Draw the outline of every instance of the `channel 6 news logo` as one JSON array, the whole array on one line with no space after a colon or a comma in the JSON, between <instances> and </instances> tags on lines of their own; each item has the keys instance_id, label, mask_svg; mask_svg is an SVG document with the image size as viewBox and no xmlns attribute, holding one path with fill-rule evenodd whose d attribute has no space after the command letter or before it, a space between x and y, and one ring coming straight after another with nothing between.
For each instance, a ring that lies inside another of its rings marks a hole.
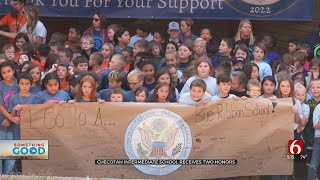
<instances>
[{"instance_id":1,"label":"channel 6 news logo","mask_svg":"<svg viewBox=\"0 0 320 180\"><path fill-rule=\"evenodd\" d=\"M302 154L304 151L304 144L302 140L289 140L288 143L288 153L294 155L298 154Z\"/></svg>"}]
</instances>

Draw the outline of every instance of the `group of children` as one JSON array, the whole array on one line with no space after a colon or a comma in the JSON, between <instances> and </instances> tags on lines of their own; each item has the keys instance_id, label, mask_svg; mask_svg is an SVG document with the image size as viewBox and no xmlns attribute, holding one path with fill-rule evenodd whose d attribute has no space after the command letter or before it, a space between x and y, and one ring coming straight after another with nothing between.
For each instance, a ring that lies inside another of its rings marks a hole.
<instances>
[{"instance_id":1,"label":"group of children","mask_svg":"<svg viewBox=\"0 0 320 180\"><path fill-rule=\"evenodd\" d=\"M103 44L100 50L94 48L93 36L87 35L82 36L80 26L70 26L68 35L61 33L54 33L48 44L42 44L35 49L29 40L27 35L21 32L17 35L13 44L8 44L4 46L0 55L0 72L1 76L0 93L0 139L20 139L19 114L24 104L91 102L133 102L142 103L149 102L170 103L174 102L192 105L202 105L207 102L226 98L230 99L249 98L261 99L292 98L294 118L294 129L296 138L303 137L308 147L312 149L314 137L319 138L320 130L319 120L320 107L316 107L320 101L320 58L308 59L308 45L293 39L288 44L288 53L281 55L272 50L276 43L275 37L268 35L264 36L262 40L251 45L242 40L236 41L232 38L222 38L219 44L209 28L202 28L199 39L182 41L178 37L180 32L178 23L171 22L167 31L169 36L166 40L164 33L157 31L153 33L153 40L149 42L144 39L136 40L132 48L128 46L130 39L129 33L126 29L112 25L109 30L115 30L110 42ZM9 174L13 171L14 160L5 160L9 163L3 163L2 173ZM318 166L320 159L315 159L313 165ZM316 176L309 167L310 175Z\"/></svg>"}]
</instances>

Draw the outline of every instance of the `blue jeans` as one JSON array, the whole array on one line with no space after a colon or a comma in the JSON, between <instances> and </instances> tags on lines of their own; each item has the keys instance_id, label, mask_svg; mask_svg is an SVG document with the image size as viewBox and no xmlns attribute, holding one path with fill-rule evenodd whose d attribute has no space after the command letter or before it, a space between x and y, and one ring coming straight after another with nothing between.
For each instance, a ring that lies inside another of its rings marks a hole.
<instances>
[{"instance_id":1,"label":"blue jeans","mask_svg":"<svg viewBox=\"0 0 320 180\"><path fill-rule=\"evenodd\" d=\"M320 159L320 138L318 137L313 139L315 140L314 141L312 154L312 158L308 168L308 180L315 180L317 176L317 170L319 165Z\"/></svg>"},{"instance_id":2,"label":"blue jeans","mask_svg":"<svg viewBox=\"0 0 320 180\"><path fill-rule=\"evenodd\" d=\"M0 174L8 175L11 174L14 168L15 162L15 160L0 160ZM0 140L13 140L13 133L12 128L5 128L0 125Z\"/></svg>"}]
</instances>

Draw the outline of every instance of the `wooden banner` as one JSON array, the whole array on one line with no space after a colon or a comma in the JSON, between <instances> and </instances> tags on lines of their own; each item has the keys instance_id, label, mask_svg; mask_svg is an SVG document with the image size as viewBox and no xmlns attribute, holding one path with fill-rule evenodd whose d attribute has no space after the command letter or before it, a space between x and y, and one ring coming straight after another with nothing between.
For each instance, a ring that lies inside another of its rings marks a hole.
<instances>
[{"instance_id":1,"label":"wooden banner","mask_svg":"<svg viewBox=\"0 0 320 180\"><path fill-rule=\"evenodd\" d=\"M293 173L293 160L286 160L288 140L293 139L293 124L292 103L291 99L280 99L275 102L267 100L223 100L211 102L205 106L190 106L178 104L114 103L83 103L56 105L58 104L50 104L26 106L22 113L21 134L23 139L49 139L49 160L35 160L23 161L23 174L34 174L40 171L46 171L56 176L84 177L82 176L116 178L132 178L197 179L263 175L288 175ZM160 159L164 160L185 159L237 159L237 165L95 165L95 159Z\"/></svg>"}]
</instances>

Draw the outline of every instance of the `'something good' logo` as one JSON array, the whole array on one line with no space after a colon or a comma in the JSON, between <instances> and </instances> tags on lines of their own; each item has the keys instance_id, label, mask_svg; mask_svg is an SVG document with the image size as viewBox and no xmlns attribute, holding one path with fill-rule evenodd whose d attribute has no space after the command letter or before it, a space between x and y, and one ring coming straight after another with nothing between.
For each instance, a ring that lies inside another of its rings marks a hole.
<instances>
[{"instance_id":1,"label":"'something good' logo","mask_svg":"<svg viewBox=\"0 0 320 180\"><path fill-rule=\"evenodd\" d=\"M163 109L153 109L142 113L135 117L126 130L125 139L125 150L129 159L187 159L190 154L192 146L192 138L190 129L185 121L180 116L173 112ZM135 165L135 167L145 174L152 175L166 175L171 173L178 169L181 165Z\"/></svg>"},{"instance_id":2,"label":"'something good' logo","mask_svg":"<svg viewBox=\"0 0 320 180\"><path fill-rule=\"evenodd\" d=\"M226 3L234 9L239 12L246 15L250 16L261 17L265 17L275 15L283 12L287 10L293 6L298 0L225 0Z\"/></svg>"}]
</instances>

